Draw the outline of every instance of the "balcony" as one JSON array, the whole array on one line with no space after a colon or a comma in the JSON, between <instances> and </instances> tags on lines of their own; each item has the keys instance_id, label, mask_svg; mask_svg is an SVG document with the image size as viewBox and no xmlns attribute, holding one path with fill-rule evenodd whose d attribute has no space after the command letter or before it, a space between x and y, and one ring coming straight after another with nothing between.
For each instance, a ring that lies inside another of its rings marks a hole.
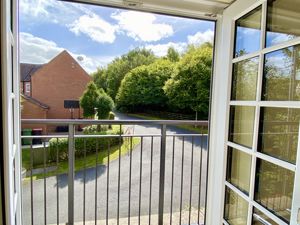
<instances>
[{"instance_id":1,"label":"balcony","mask_svg":"<svg viewBox=\"0 0 300 225\"><path fill-rule=\"evenodd\" d=\"M22 140L29 140L26 167L23 178L23 198L22 206L23 224L145 224L204 224L205 218L208 151L208 121L109 120L23 120L22 123L46 126L68 126L68 132L61 134L54 133L36 136L22 136ZM117 127L121 131L114 135L88 134L78 131L78 127L84 127L90 125ZM188 131L177 126L188 125L197 126L202 132L198 133ZM53 149L51 143L60 143L62 139L68 143L64 153L60 144ZM38 138L41 142L40 148L36 148L34 144ZM38 166L35 162L37 155L42 159ZM65 165L65 173L61 171L62 164Z\"/></svg>"}]
</instances>

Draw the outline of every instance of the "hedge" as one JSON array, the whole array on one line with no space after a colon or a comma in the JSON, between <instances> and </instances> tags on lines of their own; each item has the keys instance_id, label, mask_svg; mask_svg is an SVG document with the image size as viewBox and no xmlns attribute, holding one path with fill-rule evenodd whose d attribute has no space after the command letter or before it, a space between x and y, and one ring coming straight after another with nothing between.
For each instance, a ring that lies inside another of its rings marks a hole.
<instances>
[{"instance_id":1,"label":"hedge","mask_svg":"<svg viewBox=\"0 0 300 225\"><path fill-rule=\"evenodd\" d=\"M116 137L106 138L97 138L91 137L93 138L75 138L75 157L83 157L86 148L86 155L91 154L96 152L97 141L98 143L98 151L107 151L109 144L110 147L122 144L123 138ZM55 162L57 158L57 150L58 152L59 161L64 161L68 159L68 138L54 138L49 141L49 162ZM97 135L120 135L120 127L118 126L113 126L113 128L106 131L96 131L96 129L93 125L84 129L84 134ZM122 129L121 133L123 133Z\"/></svg>"}]
</instances>

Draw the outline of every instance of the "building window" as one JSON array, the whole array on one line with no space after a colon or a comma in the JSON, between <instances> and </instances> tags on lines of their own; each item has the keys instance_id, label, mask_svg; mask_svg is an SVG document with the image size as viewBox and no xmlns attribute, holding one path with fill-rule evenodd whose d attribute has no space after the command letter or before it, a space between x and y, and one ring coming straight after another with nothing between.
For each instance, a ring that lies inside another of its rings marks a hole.
<instances>
[{"instance_id":1,"label":"building window","mask_svg":"<svg viewBox=\"0 0 300 225\"><path fill-rule=\"evenodd\" d=\"M30 83L25 83L25 94L29 94L29 96L31 91L31 87Z\"/></svg>"}]
</instances>

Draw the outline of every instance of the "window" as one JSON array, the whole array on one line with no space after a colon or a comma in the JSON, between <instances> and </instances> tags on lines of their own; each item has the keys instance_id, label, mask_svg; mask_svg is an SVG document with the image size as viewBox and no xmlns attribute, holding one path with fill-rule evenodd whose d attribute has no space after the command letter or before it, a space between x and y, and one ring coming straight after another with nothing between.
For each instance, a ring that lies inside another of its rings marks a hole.
<instances>
[{"instance_id":1,"label":"window","mask_svg":"<svg viewBox=\"0 0 300 225\"><path fill-rule=\"evenodd\" d=\"M261 27L261 7L258 7L258 8L252 11L246 15L236 21L236 34L235 53L235 57L237 57L253 52L258 51L260 47Z\"/></svg>"},{"instance_id":2,"label":"window","mask_svg":"<svg viewBox=\"0 0 300 225\"><path fill-rule=\"evenodd\" d=\"M300 16L299 12L300 6L300 1L290 0L269 0L268 3L267 24L266 45L267 47L279 44L295 38L300 36L300 28L299 24Z\"/></svg>"},{"instance_id":3,"label":"window","mask_svg":"<svg viewBox=\"0 0 300 225\"><path fill-rule=\"evenodd\" d=\"M224 219L229 225L294 224L295 210L293 206L299 202L293 195L295 191L300 189L299 183L295 180L300 172L296 167L297 163L299 140L300 107L299 103L300 93L300 2L293 0L264 0L259 7L253 8L235 21L235 42L232 61L232 75L229 107L227 153L227 162L225 188Z\"/></svg>"},{"instance_id":4,"label":"window","mask_svg":"<svg viewBox=\"0 0 300 225\"><path fill-rule=\"evenodd\" d=\"M30 96L31 91L31 87L30 83L26 82L28 83L25 83L25 94L29 94Z\"/></svg>"}]
</instances>

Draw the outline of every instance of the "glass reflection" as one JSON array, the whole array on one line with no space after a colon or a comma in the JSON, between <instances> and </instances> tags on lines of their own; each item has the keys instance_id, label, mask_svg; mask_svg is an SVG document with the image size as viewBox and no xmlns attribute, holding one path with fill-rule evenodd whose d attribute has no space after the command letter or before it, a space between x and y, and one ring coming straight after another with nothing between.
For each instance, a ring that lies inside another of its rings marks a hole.
<instances>
[{"instance_id":1,"label":"glass reflection","mask_svg":"<svg viewBox=\"0 0 300 225\"><path fill-rule=\"evenodd\" d=\"M267 30L266 45L267 47L275 45L295 38L300 36L300 1L290 0L269 0L268 3L267 26Z\"/></svg>"},{"instance_id":2,"label":"glass reflection","mask_svg":"<svg viewBox=\"0 0 300 225\"><path fill-rule=\"evenodd\" d=\"M247 147L252 148L253 134L254 125L255 111L255 107L247 106L231 106L230 110L230 114L229 135L229 141L242 145Z\"/></svg>"},{"instance_id":3,"label":"glass reflection","mask_svg":"<svg viewBox=\"0 0 300 225\"><path fill-rule=\"evenodd\" d=\"M265 60L264 77L262 98L263 100L286 101L296 101L300 100L300 45L279 50L265 55Z\"/></svg>"},{"instance_id":4,"label":"glass reflection","mask_svg":"<svg viewBox=\"0 0 300 225\"><path fill-rule=\"evenodd\" d=\"M257 161L256 175L255 194L255 200L267 209L288 223L290 219L290 214L292 201L294 178L294 173L288 170L266 161L259 159Z\"/></svg>"},{"instance_id":5,"label":"glass reflection","mask_svg":"<svg viewBox=\"0 0 300 225\"><path fill-rule=\"evenodd\" d=\"M246 225L247 223L248 209L248 204L246 201L233 191L227 187L226 186L225 193L225 202L224 219L231 225Z\"/></svg>"},{"instance_id":6,"label":"glass reflection","mask_svg":"<svg viewBox=\"0 0 300 225\"><path fill-rule=\"evenodd\" d=\"M257 57L250 59L239 62L234 64L233 72L232 85L232 97L231 95L232 100L255 100L256 98L257 77L258 73L258 57Z\"/></svg>"},{"instance_id":7,"label":"glass reflection","mask_svg":"<svg viewBox=\"0 0 300 225\"><path fill-rule=\"evenodd\" d=\"M251 164L251 156L245 153L233 148L229 147L228 149L227 164L227 181L229 182L247 194L249 193L250 182Z\"/></svg>"},{"instance_id":8,"label":"glass reflection","mask_svg":"<svg viewBox=\"0 0 300 225\"><path fill-rule=\"evenodd\" d=\"M256 51L260 49L261 26L261 6L247 14L236 21L236 34L235 53L235 57L237 57Z\"/></svg>"},{"instance_id":9,"label":"glass reflection","mask_svg":"<svg viewBox=\"0 0 300 225\"><path fill-rule=\"evenodd\" d=\"M273 220L268 217L263 213L257 209L255 208L254 207L253 214L252 225L264 225L268 224L273 225L279 225L273 221Z\"/></svg>"},{"instance_id":10,"label":"glass reflection","mask_svg":"<svg viewBox=\"0 0 300 225\"><path fill-rule=\"evenodd\" d=\"M292 163L296 163L297 150L298 140L299 124L300 120L300 109L280 108L274 108L268 107L266 108L261 108L261 113L259 139L259 146L258 150L261 152L272 156Z\"/></svg>"}]
</instances>

